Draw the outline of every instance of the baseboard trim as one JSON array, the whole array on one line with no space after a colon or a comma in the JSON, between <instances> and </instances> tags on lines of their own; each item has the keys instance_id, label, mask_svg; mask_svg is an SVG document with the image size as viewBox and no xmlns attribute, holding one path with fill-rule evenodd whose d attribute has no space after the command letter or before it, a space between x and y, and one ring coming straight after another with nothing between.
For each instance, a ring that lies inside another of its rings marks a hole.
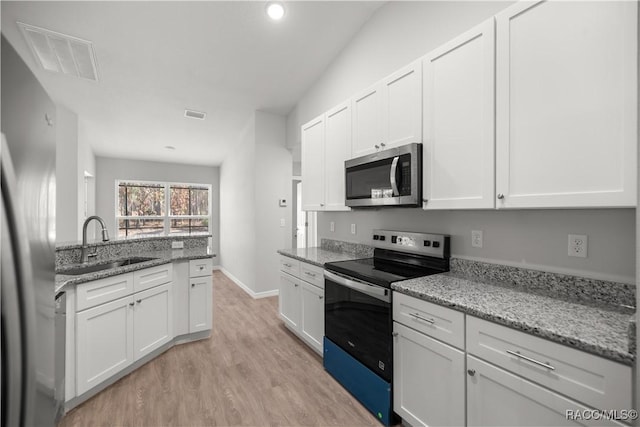
<instances>
[{"instance_id":1,"label":"baseboard trim","mask_svg":"<svg viewBox=\"0 0 640 427\"><path fill-rule=\"evenodd\" d=\"M277 289L269 291L259 292L257 293L252 290L240 280L222 266L217 266L213 268L220 271L245 292L254 299L267 298L265 297L279 296L279 290Z\"/></svg>"}]
</instances>

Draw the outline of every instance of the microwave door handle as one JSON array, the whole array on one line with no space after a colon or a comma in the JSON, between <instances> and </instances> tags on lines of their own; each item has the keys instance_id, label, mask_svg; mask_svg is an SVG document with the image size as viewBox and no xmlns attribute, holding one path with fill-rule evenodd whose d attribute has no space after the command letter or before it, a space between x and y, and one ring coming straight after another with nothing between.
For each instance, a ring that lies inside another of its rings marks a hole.
<instances>
[{"instance_id":1,"label":"microwave door handle","mask_svg":"<svg viewBox=\"0 0 640 427\"><path fill-rule=\"evenodd\" d=\"M394 157L391 165L390 174L390 181L393 192L393 196L399 196L398 184L396 179L397 175L397 169L399 158L399 156L395 156L397 157Z\"/></svg>"}]
</instances>

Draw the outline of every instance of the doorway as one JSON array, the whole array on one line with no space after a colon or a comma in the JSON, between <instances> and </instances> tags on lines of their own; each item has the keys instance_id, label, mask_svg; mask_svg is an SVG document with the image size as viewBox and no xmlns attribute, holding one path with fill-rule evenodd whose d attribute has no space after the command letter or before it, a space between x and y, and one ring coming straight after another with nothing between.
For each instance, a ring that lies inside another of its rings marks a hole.
<instances>
[{"instance_id":1,"label":"doorway","mask_svg":"<svg viewBox=\"0 0 640 427\"><path fill-rule=\"evenodd\" d=\"M301 177L295 176L292 180L292 193L293 197L292 210L292 248L304 248L316 246L316 212L307 212L302 209L302 189L303 183Z\"/></svg>"}]
</instances>

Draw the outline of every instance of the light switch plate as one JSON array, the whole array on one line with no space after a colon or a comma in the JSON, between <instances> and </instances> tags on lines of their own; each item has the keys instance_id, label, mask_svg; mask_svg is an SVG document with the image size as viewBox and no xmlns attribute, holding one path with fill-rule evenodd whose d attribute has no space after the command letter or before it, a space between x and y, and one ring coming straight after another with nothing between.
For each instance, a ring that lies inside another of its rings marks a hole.
<instances>
[{"instance_id":1,"label":"light switch plate","mask_svg":"<svg viewBox=\"0 0 640 427\"><path fill-rule=\"evenodd\" d=\"M182 241L172 241L172 249L183 249L184 247L184 242Z\"/></svg>"},{"instance_id":2,"label":"light switch plate","mask_svg":"<svg viewBox=\"0 0 640 427\"><path fill-rule=\"evenodd\" d=\"M351 224L351 234L356 234L356 224Z\"/></svg>"},{"instance_id":3,"label":"light switch plate","mask_svg":"<svg viewBox=\"0 0 640 427\"><path fill-rule=\"evenodd\" d=\"M331 232L335 232L335 223L336 222L332 221L330 223L330 230Z\"/></svg>"},{"instance_id":4,"label":"light switch plate","mask_svg":"<svg viewBox=\"0 0 640 427\"><path fill-rule=\"evenodd\" d=\"M281 218L280 221L280 227L285 227L286 225L286 223L285 218Z\"/></svg>"}]
</instances>

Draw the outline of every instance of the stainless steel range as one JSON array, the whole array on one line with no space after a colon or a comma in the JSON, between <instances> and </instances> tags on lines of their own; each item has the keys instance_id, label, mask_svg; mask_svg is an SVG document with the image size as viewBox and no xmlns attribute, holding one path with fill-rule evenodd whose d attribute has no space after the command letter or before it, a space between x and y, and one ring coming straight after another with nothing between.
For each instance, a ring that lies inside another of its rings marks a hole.
<instances>
[{"instance_id":1,"label":"stainless steel range","mask_svg":"<svg viewBox=\"0 0 640 427\"><path fill-rule=\"evenodd\" d=\"M370 258L329 263L325 264L325 315L324 368L335 378L385 425L390 425L395 421L392 406L393 360L392 337L391 284L395 282L449 271L450 236L433 234L380 230L373 230L374 257Z\"/></svg>"}]
</instances>

